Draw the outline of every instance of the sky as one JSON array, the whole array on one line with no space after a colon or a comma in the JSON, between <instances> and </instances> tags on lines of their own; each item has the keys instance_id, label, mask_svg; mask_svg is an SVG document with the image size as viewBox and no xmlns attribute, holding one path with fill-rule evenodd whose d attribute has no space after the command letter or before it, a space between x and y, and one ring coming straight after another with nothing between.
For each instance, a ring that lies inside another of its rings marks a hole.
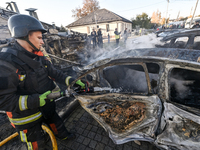
<instances>
[{"instance_id":1,"label":"sky","mask_svg":"<svg viewBox=\"0 0 200 150\"><path fill-rule=\"evenodd\" d=\"M176 19L180 11L180 16L185 17L186 17L192 14L193 14L197 0L169 0L168 13L166 13L167 11L167 4L168 4L167 0L155 0L151 1L147 0L99 0L99 2L100 8L104 8L130 20L136 17L136 15L142 14L143 12L147 13L150 17L152 16L153 12L159 10L161 13L161 17L170 17L170 19ZM36 8L37 10L36 11L40 21L42 21L51 24L54 22L56 25L60 27L61 25L66 26L75 21L75 20L72 16L72 9L83 6L83 0L14 0L16 3L21 14L28 14L28 12L24 10L30 8ZM7 5L6 2L12 2L8 0L0 0L0 6L6 8ZM197 6L196 12L195 15L200 15L200 1Z\"/></svg>"}]
</instances>

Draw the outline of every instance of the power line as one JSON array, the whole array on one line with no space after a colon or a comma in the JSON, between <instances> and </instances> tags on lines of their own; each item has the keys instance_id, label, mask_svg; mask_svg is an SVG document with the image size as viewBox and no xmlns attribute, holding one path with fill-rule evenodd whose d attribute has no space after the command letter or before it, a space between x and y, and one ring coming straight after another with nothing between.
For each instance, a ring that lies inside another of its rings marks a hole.
<instances>
[{"instance_id":1,"label":"power line","mask_svg":"<svg viewBox=\"0 0 200 150\"><path fill-rule=\"evenodd\" d=\"M131 9L127 10L119 11L117 12L122 12L134 10L143 8L151 6L165 2L166 2L166 0L158 3L156 3L149 5L141 7Z\"/></svg>"}]
</instances>

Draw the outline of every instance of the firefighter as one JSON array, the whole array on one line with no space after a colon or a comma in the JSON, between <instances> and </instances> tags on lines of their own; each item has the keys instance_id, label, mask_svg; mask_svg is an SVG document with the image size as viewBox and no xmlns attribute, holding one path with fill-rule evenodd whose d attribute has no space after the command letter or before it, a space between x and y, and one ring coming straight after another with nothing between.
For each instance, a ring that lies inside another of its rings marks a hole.
<instances>
[{"instance_id":1,"label":"firefighter","mask_svg":"<svg viewBox=\"0 0 200 150\"><path fill-rule=\"evenodd\" d=\"M10 17L8 21L8 27L11 33L12 37L16 39L15 44L11 47L3 48L0 53L0 110L6 111L12 126L15 127L19 134L22 142L27 142L28 150L45 149L45 136L41 126L42 123L46 123L54 133L56 137L64 141L70 139L75 138L75 135L67 131L62 120L55 111L55 102L52 100L48 100L47 97L55 87L53 80L67 86L75 79L73 77L67 76L60 71L54 68L52 64L45 58L40 50L41 47L44 43L42 39L42 33L46 32L42 25L38 20L31 16L19 14ZM75 83L82 88L84 88L85 84L79 80Z\"/></svg>"},{"instance_id":2,"label":"firefighter","mask_svg":"<svg viewBox=\"0 0 200 150\"><path fill-rule=\"evenodd\" d=\"M118 29L116 27L114 32L115 36L116 42L116 47L118 47L119 43L120 36L121 32L118 32Z\"/></svg>"}]
</instances>

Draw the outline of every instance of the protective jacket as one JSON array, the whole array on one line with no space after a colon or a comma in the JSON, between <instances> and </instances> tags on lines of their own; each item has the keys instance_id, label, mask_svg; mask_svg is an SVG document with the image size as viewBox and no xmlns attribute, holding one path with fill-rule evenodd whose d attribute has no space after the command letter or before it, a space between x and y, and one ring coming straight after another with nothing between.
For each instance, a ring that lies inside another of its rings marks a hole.
<instances>
[{"instance_id":1,"label":"protective jacket","mask_svg":"<svg viewBox=\"0 0 200 150\"><path fill-rule=\"evenodd\" d=\"M116 31L114 32L115 36L115 39L120 39L120 36L121 32Z\"/></svg>"},{"instance_id":2,"label":"protective jacket","mask_svg":"<svg viewBox=\"0 0 200 150\"><path fill-rule=\"evenodd\" d=\"M55 86L52 79L59 83L64 84L67 77L60 71L54 68L51 64L43 55L40 51L36 54L31 53L26 50L22 47L16 42L13 47L3 48L0 53L0 110L6 111L12 125L19 129L23 129L27 127L33 126L42 119L42 114L39 109L39 95L49 90L54 90Z\"/></svg>"}]
</instances>

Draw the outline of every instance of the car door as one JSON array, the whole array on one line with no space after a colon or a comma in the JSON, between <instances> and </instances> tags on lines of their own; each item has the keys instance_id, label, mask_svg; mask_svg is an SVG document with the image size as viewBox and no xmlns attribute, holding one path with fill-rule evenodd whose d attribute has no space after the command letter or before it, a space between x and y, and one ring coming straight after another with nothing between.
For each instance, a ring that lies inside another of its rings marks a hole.
<instances>
[{"instance_id":1,"label":"car door","mask_svg":"<svg viewBox=\"0 0 200 150\"><path fill-rule=\"evenodd\" d=\"M156 143L160 147L167 149L193 150L199 149L200 145L200 115L199 111L200 107L200 99L199 101L200 95L200 73L199 64L196 63L192 64L182 62L182 63L171 64L167 64L165 68L166 77L165 79L166 87L166 101L163 103L164 109L161 121L162 131L157 137Z\"/></svg>"},{"instance_id":2,"label":"car door","mask_svg":"<svg viewBox=\"0 0 200 150\"><path fill-rule=\"evenodd\" d=\"M114 143L119 144L125 143L129 141L137 140L150 141L150 142L154 141L156 131L158 127L160 120L162 108L162 104L159 98L156 93L158 87L157 83L159 76L159 65L151 63L145 64L147 63L139 62L133 63L125 59L123 60L115 60L100 66L94 65L97 68L93 68L84 73L79 77L86 79L89 83L89 85L94 87L94 93L89 93L85 94L75 95L76 99L80 102L81 106L89 113L90 113L95 120L108 132L110 137ZM156 73L153 73L150 77L148 71L153 70L157 67ZM97 64L101 64L98 61Z\"/></svg>"}]
</instances>

